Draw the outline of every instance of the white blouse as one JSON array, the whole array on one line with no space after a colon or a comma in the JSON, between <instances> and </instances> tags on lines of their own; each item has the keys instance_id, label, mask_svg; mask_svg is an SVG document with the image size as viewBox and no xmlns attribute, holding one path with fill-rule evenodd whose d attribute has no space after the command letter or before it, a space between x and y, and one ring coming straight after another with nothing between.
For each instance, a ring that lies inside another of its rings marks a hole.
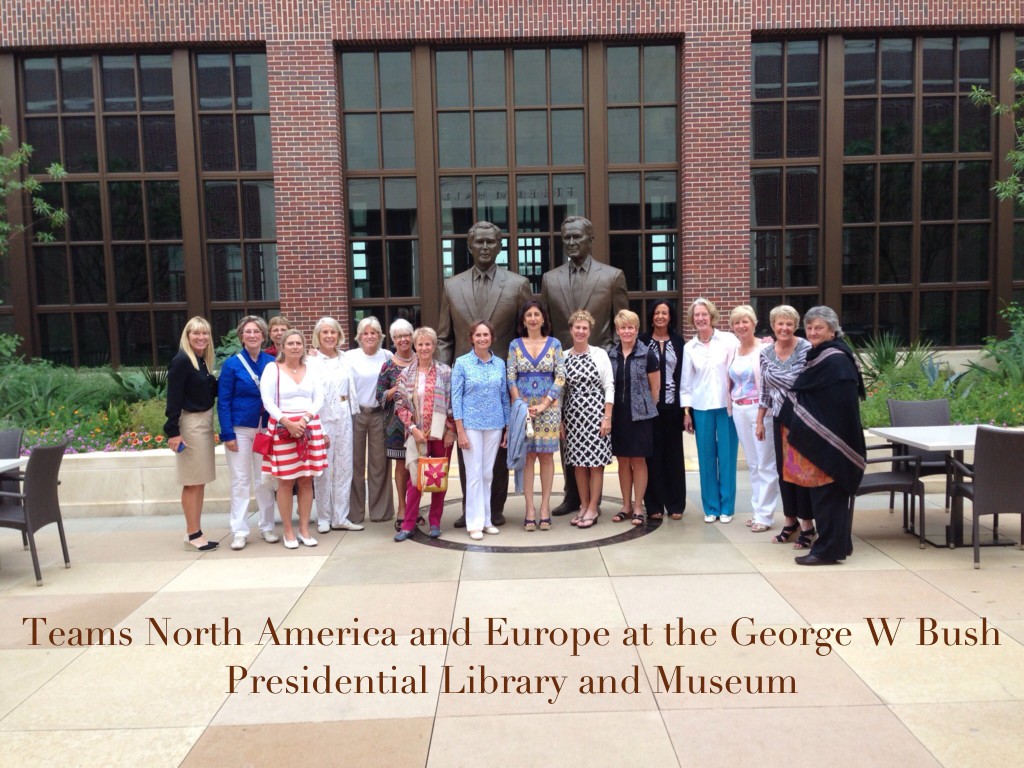
<instances>
[{"instance_id":1,"label":"white blouse","mask_svg":"<svg viewBox=\"0 0 1024 768\"><path fill-rule=\"evenodd\" d=\"M379 376L384 363L392 356L391 351L381 348L373 355L367 355L361 348L349 349L345 354L347 360L351 365L359 406L370 408L379 408L379 403L376 396L376 389Z\"/></svg>"},{"instance_id":2,"label":"white blouse","mask_svg":"<svg viewBox=\"0 0 1024 768\"><path fill-rule=\"evenodd\" d=\"M279 421L283 415L307 412L314 416L318 414L323 406L323 387L317 371L314 367L307 365L304 377L297 383L276 364L267 364L261 376L260 383L261 395L264 407L275 421Z\"/></svg>"},{"instance_id":3,"label":"white blouse","mask_svg":"<svg viewBox=\"0 0 1024 768\"><path fill-rule=\"evenodd\" d=\"M681 392L680 403L682 407L691 407L697 410L707 410L726 408L730 405L730 381L728 370L730 361L739 345L739 340L733 333L716 329L707 343L701 342L697 335L685 342L680 387Z\"/></svg>"}]
</instances>

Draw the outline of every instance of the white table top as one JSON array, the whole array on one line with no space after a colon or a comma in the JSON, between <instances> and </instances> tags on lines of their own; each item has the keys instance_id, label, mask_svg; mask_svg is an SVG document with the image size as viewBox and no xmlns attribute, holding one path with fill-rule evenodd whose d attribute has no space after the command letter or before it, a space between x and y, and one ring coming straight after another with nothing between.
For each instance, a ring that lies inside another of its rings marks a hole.
<instances>
[{"instance_id":1,"label":"white table top","mask_svg":"<svg viewBox=\"0 0 1024 768\"><path fill-rule=\"evenodd\" d=\"M956 451L972 449L975 444L978 425L946 425L937 426L868 428L870 433L890 441L929 451Z\"/></svg>"},{"instance_id":2,"label":"white table top","mask_svg":"<svg viewBox=\"0 0 1024 768\"><path fill-rule=\"evenodd\" d=\"M0 459L0 472L3 472L23 466L28 463L28 457L18 457L20 458L4 459Z\"/></svg>"}]
</instances>

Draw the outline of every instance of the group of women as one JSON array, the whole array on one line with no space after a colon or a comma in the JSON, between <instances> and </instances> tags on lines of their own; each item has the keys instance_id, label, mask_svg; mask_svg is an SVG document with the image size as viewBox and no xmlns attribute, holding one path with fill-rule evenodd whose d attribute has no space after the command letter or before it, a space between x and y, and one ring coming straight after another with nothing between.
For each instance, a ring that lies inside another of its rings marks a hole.
<instances>
[{"instance_id":1,"label":"group of women","mask_svg":"<svg viewBox=\"0 0 1024 768\"><path fill-rule=\"evenodd\" d=\"M682 452L682 430L695 434L705 523L730 523L735 512L737 449L742 444L750 473L752 518L746 523L753 533L770 530L779 498L786 521L774 541L810 551L796 561L810 566L840 562L852 551L848 508L865 466L857 403L864 387L833 310L814 306L805 317L806 340L796 335L800 316L790 305L776 306L769 317L774 339L756 338L757 317L750 305L737 306L730 315L731 332L718 329L719 311L709 299L692 302L685 317L694 337L683 343L671 304L659 301L651 307L648 332L641 332L639 316L625 309L614 318L618 341L609 352L588 343L596 319L583 309L570 317L572 348L562 350L542 304L530 300L519 310L518 331L504 358L491 348L495 330L484 320L470 327L471 349L450 367L435 360L437 333L398 319L389 330L395 353L382 348L383 331L375 317L363 318L356 330L358 347L343 353L344 333L332 317L319 320L308 352L303 335L281 319L242 318L237 330L243 348L223 364L219 381L214 377L211 326L202 318L191 318L182 333L180 350L169 367L166 434L177 455L188 548L205 552L218 546L203 535L200 524L205 484L213 480L213 404L216 399L231 481L232 549L247 545L249 496L255 488L261 538L276 543L273 485L286 548L317 545L310 531L360 530L366 517L378 523L396 517L390 487L392 460L398 500L395 541L407 540L420 522L420 458L449 460L456 441L466 457L466 531L473 541L500 532L491 519L489 494L498 447L510 447L510 462L522 466L526 532L550 530L554 453L563 442L566 463L575 469L582 504L570 523L583 530L598 524L605 467L617 458L622 506L611 520L640 526L650 519L681 518L687 501ZM429 537L439 537L446 483L433 491L428 517ZM270 445L254 451L264 424ZM540 506L534 501L536 467L540 474ZM297 497L298 530L292 526L293 493ZM310 520L315 486L317 517Z\"/></svg>"}]
</instances>

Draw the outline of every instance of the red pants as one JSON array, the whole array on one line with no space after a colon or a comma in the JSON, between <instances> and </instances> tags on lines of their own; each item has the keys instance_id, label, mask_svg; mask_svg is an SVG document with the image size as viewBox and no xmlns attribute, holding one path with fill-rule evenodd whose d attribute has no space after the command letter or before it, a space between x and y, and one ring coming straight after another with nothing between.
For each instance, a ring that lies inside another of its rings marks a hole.
<instances>
[{"instance_id":1,"label":"red pants","mask_svg":"<svg viewBox=\"0 0 1024 768\"><path fill-rule=\"evenodd\" d=\"M402 525L402 530L411 531L415 528L422 493L417 487L415 473L410 469L406 497L406 510ZM431 496L429 515L429 526L439 528L442 515L446 492L435 492ZM450 460L452 447L445 447L443 440L428 440L426 446L426 456L435 458L445 457Z\"/></svg>"}]
</instances>

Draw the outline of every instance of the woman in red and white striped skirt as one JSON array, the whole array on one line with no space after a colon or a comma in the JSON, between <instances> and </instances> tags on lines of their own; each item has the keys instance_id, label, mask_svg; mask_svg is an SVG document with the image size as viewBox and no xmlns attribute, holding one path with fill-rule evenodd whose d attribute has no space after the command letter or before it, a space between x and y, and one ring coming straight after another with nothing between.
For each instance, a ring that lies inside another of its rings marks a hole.
<instances>
[{"instance_id":1,"label":"woman in red and white striped skirt","mask_svg":"<svg viewBox=\"0 0 1024 768\"><path fill-rule=\"evenodd\" d=\"M269 428L273 436L272 450L264 456L262 472L277 478L277 502L283 528L283 543L286 548L297 549L300 542L306 546L316 546L318 541L309 534L309 522L313 499L312 478L322 474L327 465L326 446L318 415L323 403L323 390L317 373L305 364L305 339L299 330L290 330L282 337L276 364L266 366L261 377L260 387L264 407L270 416ZM291 517L293 486L297 486L299 524L297 533L293 533Z\"/></svg>"}]
</instances>

